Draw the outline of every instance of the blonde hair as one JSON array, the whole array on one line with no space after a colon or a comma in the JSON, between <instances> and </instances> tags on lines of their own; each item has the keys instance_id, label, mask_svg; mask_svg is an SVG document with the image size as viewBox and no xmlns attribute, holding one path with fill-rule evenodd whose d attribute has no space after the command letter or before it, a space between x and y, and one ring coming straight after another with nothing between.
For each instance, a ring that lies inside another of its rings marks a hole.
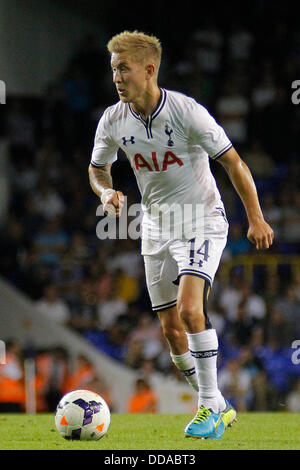
<instances>
[{"instance_id":1,"label":"blonde hair","mask_svg":"<svg viewBox=\"0 0 300 470\"><path fill-rule=\"evenodd\" d=\"M158 70L161 62L162 47L159 39L154 36L150 36L138 31L131 32L125 31L117 35L116 35L108 42L107 47L110 54L115 53L128 52L131 58L140 63L144 64L147 60L152 59Z\"/></svg>"}]
</instances>

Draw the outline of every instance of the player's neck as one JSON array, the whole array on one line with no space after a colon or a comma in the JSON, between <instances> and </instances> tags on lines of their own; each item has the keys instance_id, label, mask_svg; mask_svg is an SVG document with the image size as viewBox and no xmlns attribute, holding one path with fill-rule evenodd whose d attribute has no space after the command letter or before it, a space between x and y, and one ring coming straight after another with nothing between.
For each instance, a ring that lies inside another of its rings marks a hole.
<instances>
[{"instance_id":1,"label":"player's neck","mask_svg":"<svg viewBox=\"0 0 300 470\"><path fill-rule=\"evenodd\" d=\"M145 120L147 120L148 116L151 115L156 108L159 102L161 95L161 90L157 85L151 89L146 91L142 96L137 98L136 101L132 102L131 105L134 111L138 114Z\"/></svg>"}]
</instances>

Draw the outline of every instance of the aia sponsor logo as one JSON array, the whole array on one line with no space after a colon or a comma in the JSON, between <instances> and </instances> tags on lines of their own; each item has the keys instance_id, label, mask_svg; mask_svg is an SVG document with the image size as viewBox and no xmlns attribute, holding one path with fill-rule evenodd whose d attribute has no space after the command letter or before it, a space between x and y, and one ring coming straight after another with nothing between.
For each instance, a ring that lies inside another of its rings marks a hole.
<instances>
[{"instance_id":1,"label":"aia sponsor logo","mask_svg":"<svg viewBox=\"0 0 300 470\"><path fill-rule=\"evenodd\" d=\"M168 150L164 155L163 160L161 165L159 165L156 152L152 152L150 161L148 160L142 155L138 153L134 155L134 162L136 170L145 169L151 172L154 171L166 171L170 165L174 165L183 166L183 161L172 152Z\"/></svg>"}]
</instances>

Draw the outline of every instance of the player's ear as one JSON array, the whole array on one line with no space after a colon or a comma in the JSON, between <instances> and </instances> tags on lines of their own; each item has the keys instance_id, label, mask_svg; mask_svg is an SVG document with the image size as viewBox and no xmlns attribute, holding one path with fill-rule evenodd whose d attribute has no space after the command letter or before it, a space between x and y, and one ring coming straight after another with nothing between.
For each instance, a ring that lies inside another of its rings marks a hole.
<instances>
[{"instance_id":1,"label":"player's ear","mask_svg":"<svg viewBox=\"0 0 300 470\"><path fill-rule=\"evenodd\" d=\"M155 73L155 68L154 64L153 64L150 63L145 66L146 74L146 79L148 79L152 78Z\"/></svg>"}]
</instances>

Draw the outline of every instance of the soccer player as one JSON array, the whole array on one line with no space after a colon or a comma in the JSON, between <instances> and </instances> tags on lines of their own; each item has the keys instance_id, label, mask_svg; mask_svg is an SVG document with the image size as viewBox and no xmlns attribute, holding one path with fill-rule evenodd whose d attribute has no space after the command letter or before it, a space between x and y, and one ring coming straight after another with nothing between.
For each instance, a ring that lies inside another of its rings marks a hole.
<instances>
[{"instance_id":1,"label":"soccer player","mask_svg":"<svg viewBox=\"0 0 300 470\"><path fill-rule=\"evenodd\" d=\"M223 203L209 166L209 157L221 163L227 172L244 205L249 222L248 239L255 244L258 250L268 249L273 241L273 231L265 221L261 210L255 185L248 167L239 156L226 134L204 107L191 98L177 92L167 90L158 86L158 76L162 50L160 42L156 37L137 32L126 31L113 37L108 43L113 79L120 101L104 111L97 128L89 170L90 183L93 190L102 200L104 211L108 213L113 207L116 217L120 216L124 202L124 195L112 187L111 166L116 160L119 147L125 152L133 169L142 197L142 254L144 258L147 285L153 309L158 314L165 337L169 345L172 360L185 376L190 384L198 393L198 411L193 419L185 428L185 435L203 438L221 439L225 429L235 419L236 413L219 391L217 380L217 368L218 338L207 317L207 299L227 240L228 224Z\"/></svg>"}]
</instances>

